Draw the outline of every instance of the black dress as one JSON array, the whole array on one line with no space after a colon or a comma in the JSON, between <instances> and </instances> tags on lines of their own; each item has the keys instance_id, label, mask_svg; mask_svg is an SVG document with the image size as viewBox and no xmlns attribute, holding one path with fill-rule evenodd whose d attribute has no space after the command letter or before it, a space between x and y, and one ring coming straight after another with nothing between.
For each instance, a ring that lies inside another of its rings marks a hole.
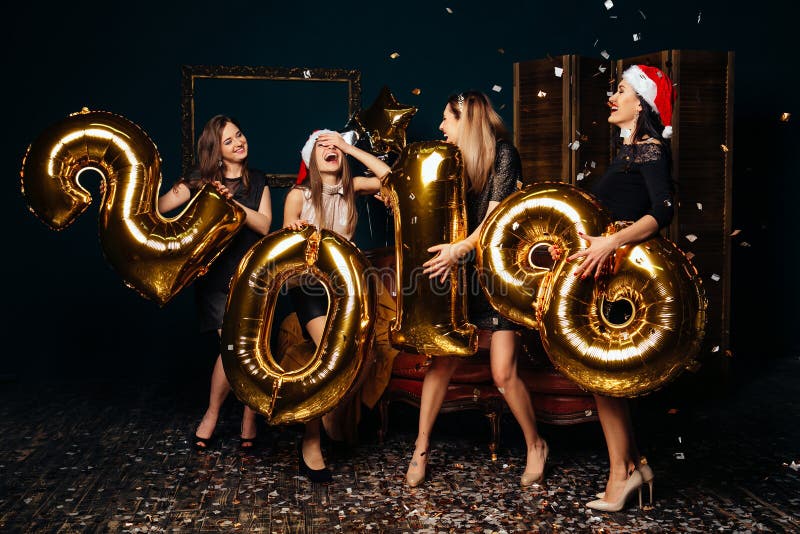
<instances>
[{"instance_id":1,"label":"black dress","mask_svg":"<svg viewBox=\"0 0 800 534\"><path fill-rule=\"evenodd\" d=\"M605 174L589 187L591 191L611 212L616 221L635 221L648 214L655 218L660 228L667 226L671 221L674 213L674 186L671 176L668 154L662 145L654 143L641 143L622 146Z\"/></svg>"},{"instance_id":2,"label":"black dress","mask_svg":"<svg viewBox=\"0 0 800 534\"><path fill-rule=\"evenodd\" d=\"M484 219L491 201L500 202L518 189L518 182L522 180L522 167L518 151L510 142L501 139L497 142L494 168L481 192L467 191L466 203L468 234L472 234ZM508 330L520 330L521 326L505 318L492 308L482 291L472 253L466 266L469 320L480 329L489 331Z\"/></svg>"},{"instance_id":3,"label":"black dress","mask_svg":"<svg viewBox=\"0 0 800 534\"><path fill-rule=\"evenodd\" d=\"M206 274L198 278L194 283L200 332L221 329L231 280L244 254L263 236L244 225L226 248L214 261ZM258 210L266 184L266 178L263 172L248 168L250 185L246 191L241 185L240 179L225 179L224 184L233 194L233 199L252 210ZM204 184L196 179L198 175L193 175L187 180L183 181L193 194Z\"/></svg>"}]
</instances>

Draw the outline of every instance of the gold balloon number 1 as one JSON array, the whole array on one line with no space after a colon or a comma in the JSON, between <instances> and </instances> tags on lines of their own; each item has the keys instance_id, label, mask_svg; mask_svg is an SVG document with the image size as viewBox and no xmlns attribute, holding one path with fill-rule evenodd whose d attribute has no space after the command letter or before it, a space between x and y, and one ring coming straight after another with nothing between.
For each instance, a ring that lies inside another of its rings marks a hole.
<instances>
[{"instance_id":1,"label":"gold balloon number 1","mask_svg":"<svg viewBox=\"0 0 800 534\"><path fill-rule=\"evenodd\" d=\"M28 147L21 171L21 186L30 210L53 230L60 230L70 225L91 203L91 195L79 182L80 173L88 168L100 172L104 179L104 195L99 216L99 233L102 249L111 266L122 276L124 283L144 296L163 305L199 275L203 274L244 223L245 213L240 207L220 196L208 183L178 216L169 219L162 217L155 207L161 180L160 159L156 146L141 128L122 116L104 111L90 111L85 109L50 126Z\"/></svg>"}]
</instances>

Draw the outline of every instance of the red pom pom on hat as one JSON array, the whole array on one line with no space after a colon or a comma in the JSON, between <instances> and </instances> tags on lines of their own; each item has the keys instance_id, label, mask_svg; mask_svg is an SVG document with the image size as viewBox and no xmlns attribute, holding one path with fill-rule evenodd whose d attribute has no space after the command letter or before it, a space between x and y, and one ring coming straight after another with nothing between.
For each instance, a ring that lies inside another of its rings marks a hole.
<instances>
[{"instance_id":1,"label":"red pom pom on hat","mask_svg":"<svg viewBox=\"0 0 800 534\"><path fill-rule=\"evenodd\" d=\"M656 67L645 65L633 65L624 71L623 78L653 109L660 117L662 122L665 127L662 135L666 138L672 137L672 127L671 122L675 95L673 85L671 81L664 72Z\"/></svg>"}]
</instances>

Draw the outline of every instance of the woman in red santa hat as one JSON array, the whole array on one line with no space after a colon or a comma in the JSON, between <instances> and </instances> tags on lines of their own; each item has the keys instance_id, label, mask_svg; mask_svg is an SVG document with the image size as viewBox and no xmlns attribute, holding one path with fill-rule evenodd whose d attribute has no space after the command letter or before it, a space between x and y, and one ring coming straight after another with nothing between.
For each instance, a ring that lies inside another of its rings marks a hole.
<instances>
[{"instance_id":1,"label":"woman in red santa hat","mask_svg":"<svg viewBox=\"0 0 800 534\"><path fill-rule=\"evenodd\" d=\"M287 195L284 206L284 227L299 230L308 224L334 231L350 240L355 230L357 215L355 203L356 195L377 194L381 186L381 180L390 170L388 165L373 155L350 144L339 133L329 130L319 130L312 133L301 150L302 162L297 184ZM311 280L304 280L290 289L290 295L301 324L318 347L322 338L327 318L328 298L323 286ZM331 480L331 471L326 467L321 448L320 435L321 420L317 419L306 423L302 444L298 449L299 472L314 482L326 482ZM368 168L374 177L351 177L346 155L350 155Z\"/></svg>"},{"instance_id":2,"label":"woman in red santa hat","mask_svg":"<svg viewBox=\"0 0 800 534\"><path fill-rule=\"evenodd\" d=\"M625 70L616 92L608 100L610 111L608 122L620 128L622 143L618 153L606 173L593 184L591 191L612 213L615 220L630 222L623 229L609 236L581 236L590 244L586 249L570 256L567 261L583 259L575 275L584 278L601 276L610 256L618 247L645 241L669 224L673 216L674 190L671 174L671 152L668 138L672 135L671 119L674 94L671 81L660 69L645 65L634 65ZM641 504L642 486L647 483L652 504L654 472L639 453L635 442L627 399L595 395L599 416L609 453L610 473L604 492L585 506L596 510L617 511L623 508L628 497L636 490Z\"/></svg>"}]
</instances>

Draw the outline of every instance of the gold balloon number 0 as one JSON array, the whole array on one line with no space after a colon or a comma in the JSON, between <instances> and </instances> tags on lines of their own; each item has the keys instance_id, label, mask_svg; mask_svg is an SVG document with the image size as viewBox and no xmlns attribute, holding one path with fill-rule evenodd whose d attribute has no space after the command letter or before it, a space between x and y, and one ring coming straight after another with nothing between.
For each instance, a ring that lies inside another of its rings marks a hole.
<instances>
[{"instance_id":1,"label":"gold balloon number 0","mask_svg":"<svg viewBox=\"0 0 800 534\"><path fill-rule=\"evenodd\" d=\"M21 186L30 210L53 230L60 230L70 225L91 203L91 195L79 182L80 172L92 168L103 174L105 191L99 215L99 233L102 249L111 266L122 276L124 283L144 296L162 305L198 276L203 274L244 223L245 213L240 207L220 196L211 185L206 185L175 218L163 218L155 207L161 180L160 159L156 146L141 128L124 117L109 112L84 110L51 125L28 147L21 171Z\"/></svg>"},{"instance_id":2,"label":"gold balloon number 0","mask_svg":"<svg viewBox=\"0 0 800 534\"><path fill-rule=\"evenodd\" d=\"M688 367L693 367L704 335L707 302L699 275L686 256L671 241L659 236L637 245L619 248L609 261L608 272L595 282L593 278L581 279L574 275L580 262L566 263L567 256L586 248L586 242L577 234L598 235L616 230L608 214L590 194L564 183L536 183L508 197L489 216L480 237L479 260L483 289L492 305L509 319L538 330L546 353L557 369L581 386L593 392L609 396L634 397L659 389ZM557 262L552 260L548 251L553 244L563 251Z\"/></svg>"},{"instance_id":3,"label":"gold balloon number 0","mask_svg":"<svg viewBox=\"0 0 800 534\"><path fill-rule=\"evenodd\" d=\"M222 331L222 359L226 375L238 398L265 416L269 423L277 424L307 421L323 415L335 407L358 384L367 368L367 354L372 342L376 310L376 294L371 285L375 281L370 275L369 262L355 246L335 232L310 226L300 231L283 229L266 236L251 248L242 260L232 280ZM293 370L284 369L271 352L269 340L279 291L285 282L296 276L314 278L324 286L329 300L327 319L322 341L303 367Z\"/></svg>"}]
</instances>

